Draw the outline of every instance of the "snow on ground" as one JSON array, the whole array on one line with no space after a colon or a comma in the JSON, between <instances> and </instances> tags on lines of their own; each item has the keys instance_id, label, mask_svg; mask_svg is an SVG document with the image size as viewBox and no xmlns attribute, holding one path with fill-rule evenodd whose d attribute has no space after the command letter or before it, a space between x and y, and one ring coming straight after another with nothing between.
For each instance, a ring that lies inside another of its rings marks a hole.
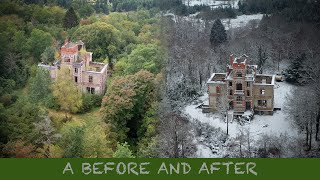
<instances>
[{"instance_id":1,"label":"snow on ground","mask_svg":"<svg viewBox=\"0 0 320 180\"><path fill-rule=\"evenodd\" d=\"M258 24L264 15L262 14L255 14L251 15L242 15L238 16L234 19L221 19L222 22L225 27L226 30L238 28L246 26L250 21L256 21L258 26Z\"/></svg>"},{"instance_id":2,"label":"snow on ground","mask_svg":"<svg viewBox=\"0 0 320 180\"><path fill-rule=\"evenodd\" d=\"M240 0L217 0L219 1L215 0L184 0L183 3L184 4L188 6L203 5L207 5L212 7L213 8L226 7L230 7L230 6L237 9L238 7L238 1Z\"/></svg>"},{"instance_id":3,"label":"snow on ground","mask_svg":"<svg viewBox=\"0 0 320 180\"><path fill-rule=\"evenodd\" d=\"M276 112L272 115L254 115L254 117L250 124L246 124L242 126L235 121L229 124L229 138L235 138L239 132L240 129L245 129L249 130L252 137L254 141L259 139L260 135L265 134L275 135L286 134L291 137L297 137L298 133L296 129L292 126L290 121L287 119L287 115L283 109L285 104L285 100L287 95L292 87L293 86L285 82L276 82L274 93L274 99L275 103L274 107L281 108L281 110ZM225 132L226 132L227 125L224 121L222 117L218 113L214 114L210 113L202 113L202 109L196 108L199 104L192 104L185 107L184 113L192 119L200 122L209 124L211 127L220 128ZM208 147L199 142L198 149L198 157L219 157L221 154L221 152L217 154L213 154ZM208 99L208 93L203 96L199 99L207 105Z\"/></svg>"},{"instance_id":4,"label":"snow on ground","mask_svg":"<svg viewBox=\"0 0 320 180\"><path fill-rule=\"evenodd\" d=\"M256 21L256 25L258 25L261 20L263 16L263 14L254 14L250 15L242 15L238 16L234 19L229 18L225 18L221 19L222 24L224 25L226 30L234 29L244 27L248 25L250 21ZM199 13L200 12L194 13L196 14L191 14L188 16L176 16L175 14L168 12L163 16L171 17L171 19L175 22L178 17L182 19L185 19L189 21L194 21L198 22L203 25L204 25L204 21L202 19L198 19L196 18ZM200 25L199 27L201 27ZM213 20L212 21L213 23Z\"/></svg>"}]
</instances>

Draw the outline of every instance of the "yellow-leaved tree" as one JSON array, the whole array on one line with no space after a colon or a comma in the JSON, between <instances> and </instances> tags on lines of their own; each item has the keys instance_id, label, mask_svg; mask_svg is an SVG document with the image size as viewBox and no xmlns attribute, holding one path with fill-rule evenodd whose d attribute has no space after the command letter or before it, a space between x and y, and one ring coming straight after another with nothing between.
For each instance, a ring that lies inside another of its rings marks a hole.
<instances>
[{"instance_id":1,"label":"yellow-leaved tree","mask_svg":"<svg viewBox=\"0 0 320 180\"><path fill-rule=\"evenodd\" d=\"M61 69L58 73L58 75L57 80L53 83L52 87L53 95L59 105L61 110L65 112L66 120L68 120L68 113L77 113L80 109L82 105L82 99L80 90L77 87L70 74L70 69L68 68L61 67Z\"/></svg>"}]
</instances>

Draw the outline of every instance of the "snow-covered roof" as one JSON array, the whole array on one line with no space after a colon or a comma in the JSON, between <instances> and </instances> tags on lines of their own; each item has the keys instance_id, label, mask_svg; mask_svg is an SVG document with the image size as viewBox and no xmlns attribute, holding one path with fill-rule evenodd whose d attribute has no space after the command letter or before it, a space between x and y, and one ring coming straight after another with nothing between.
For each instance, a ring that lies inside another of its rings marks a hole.
<instances>
[{"instance_id":1,"label":"snow-covered roof","mask_svg":"<svg viewBox=\"0 0 320 180\"><path fill-rule=\"evenodd\" d=\"M213 73L207 82L207 84L220 83L218 84L223 83L224 83L225 77L226 79L226 73Z\"/></svg>"},{"instance_id":2,"label":"snow-covered roof","mask_svg":"<svg viewBox=\"0 0 320 180\"><path fill-rule=\"evenodd\" d=\"M275 75L258 74L257 74L255 80L254 84L257 85L268 85L273 86L275 83Z\"/></svg>"},{"instance_id":3,"label":"snow-covered roof","mask_svg":"<svg viewBox=\"0 0 320 180\"><path fill-rule=\"evenodd\" d=\"M243 54L242 56L238 57L235 58L233 62L233 63L240 64L246 64L246 61L248 57L247 55Z\"/></svg>"}]
</instances>

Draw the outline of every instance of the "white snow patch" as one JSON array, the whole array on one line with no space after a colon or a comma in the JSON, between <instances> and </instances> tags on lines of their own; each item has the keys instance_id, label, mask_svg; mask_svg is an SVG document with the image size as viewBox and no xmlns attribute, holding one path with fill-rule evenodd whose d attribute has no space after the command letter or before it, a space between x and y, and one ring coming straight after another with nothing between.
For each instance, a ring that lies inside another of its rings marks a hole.
<instances>
[{"instance_id":1,"label":"white snow patch","mask_svg":"<svg viewBox=\"0 0 320 180\"><path fill-rule=\"evenodd\" d=\"M209 6L214 9L214 8L218 8L223 7L221 8L231 7L237 9L238 9L238 4L239 0L184 0L182 1L184 5L189 6L201 5L205 5Z\"/></svg>"},{"instance_id":2,"label":"white snow patch","mask_svg":"<svg viewBox=\"0 0 320 180\"><path fill-rule=\"evenodd\" d=\"M226 30L238 28L247 26L247 25L250 21L254 21L258 22L255 24L259 25L258 24L261 20L263 16L263 14L253 14L251 15L242 15L238 16L234 19L229 19L231 18L225 19L221 19L223 25L224 25Z\"/></svg>"}]
</instances>

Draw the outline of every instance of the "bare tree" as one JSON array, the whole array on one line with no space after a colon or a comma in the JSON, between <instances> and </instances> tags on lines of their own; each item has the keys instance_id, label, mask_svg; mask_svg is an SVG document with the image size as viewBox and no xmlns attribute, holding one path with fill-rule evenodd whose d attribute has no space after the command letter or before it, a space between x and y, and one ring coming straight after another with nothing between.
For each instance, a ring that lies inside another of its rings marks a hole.
<instances>
[{"instance_id":1,"label":"bare tree","mask_svg":"<svg viewBox=\"0 0 320 180\"><path fill-rule=\"evenodd\" d=\"M224 118L225 116L225 120L227 127L227 136L229 133L229 122L231 119L230 120L228 116L229 116L228 111L230 109L229 105L229 101L227 95L227 91L225 87L221 87L220 91L220 95L217 98L217 105L216 107L218 112L220 112L223 116Z\"/></svg>"},{"instance_id":2,"label":"bare tree","mask_svg":"<svg viewBox=\"0 0 320 180\"><path fill-rule=\"evenodd\" d=\"M314 101L315 93L313 90L307 87L297 87L292 90L292 91L291 95L287 97L286 108L288 112L289 118L293 120L294 124L301 130L299 131L305 132L306 135L305 140L305 144L307 148L307 150L311 150L312 146L312 135L314 132L313 130L316 123L318 112L318 105L316 101Z\"/></svg>"},{"instance_id":3,"label":"bare tree","mask_svg":"<svg viewBox=\"0 0 320 180\"><path fill-rule=\"evenodd\" d=\"M194 157L196 151L196 147L194 141L194 136L192 128L190 124L187 119L176 113L170 113L165 116L162 120L160 126L160 153L159 153L161 157L181 158L186 157Z\"/></svg>"}]
</instances>

